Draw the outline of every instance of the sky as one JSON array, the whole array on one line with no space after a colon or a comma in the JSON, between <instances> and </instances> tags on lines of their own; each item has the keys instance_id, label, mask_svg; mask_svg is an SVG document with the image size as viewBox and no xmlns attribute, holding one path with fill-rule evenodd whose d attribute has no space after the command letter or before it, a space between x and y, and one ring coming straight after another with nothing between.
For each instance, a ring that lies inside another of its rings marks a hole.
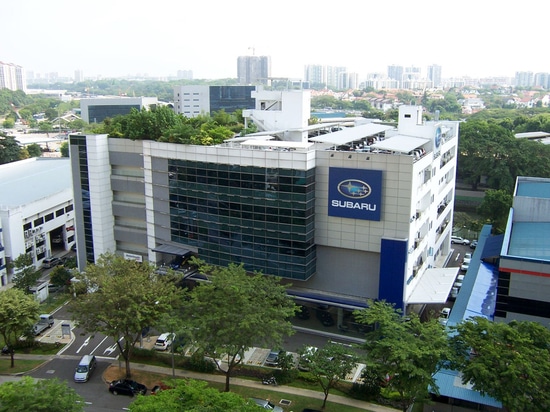
<instances>
[{"instance_id":1,"label":"sky","mask_svg":"<svg viewBox=\"0 0 550 412\"><path fill-rule=\"evenodd\" d=\"M314 64L345 67L363 79L370 73L387 73L387 65L418 66L426 76L426 66L435 64L442 67L442 77L469 77L512 76L518 71L550 72L550 54L547 49L548 30L543 18L550 7L542 0L524 0L520 2L503 2L499 0L393 0L389 1L361 0L322 1L316 0L279 0L271 2L247 0L204 0L194 1L172 0L141 1L129 0L99 0L80 2L64 0L3 0L0 6L0 62L21 65L25 71L43 74L57 72L60 77L73 77L76 70L82 70L85 77L176 76L178 70L191 70L195 79L237 78L237 56L271 56L271 76L302 80L305 65Z\"/></svg>"}]
</instances>

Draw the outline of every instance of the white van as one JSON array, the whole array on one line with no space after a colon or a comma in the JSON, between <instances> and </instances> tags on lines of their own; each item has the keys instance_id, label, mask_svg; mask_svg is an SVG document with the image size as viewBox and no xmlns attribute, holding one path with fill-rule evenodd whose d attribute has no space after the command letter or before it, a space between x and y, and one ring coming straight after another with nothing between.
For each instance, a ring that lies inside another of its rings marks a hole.
<instances>
[{"instance_id":1,"label":"white van","mask_svg":"<svg viewBox=\"0 0 550 412\"><path fill-rule=\"evenodd\" d=\"M97 362L95 356L91 355L84 355L80 361L75 371L74 378L74 382L87 382L91 375L91 374L96 367Z\"/></svg>"}]
</instances>

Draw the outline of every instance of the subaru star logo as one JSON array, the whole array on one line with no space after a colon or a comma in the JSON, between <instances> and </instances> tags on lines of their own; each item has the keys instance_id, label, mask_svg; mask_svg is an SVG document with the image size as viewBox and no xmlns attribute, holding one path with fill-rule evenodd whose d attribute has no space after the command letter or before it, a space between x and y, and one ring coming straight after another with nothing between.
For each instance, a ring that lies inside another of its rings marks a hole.
<instances>
[{"instance_id":1,"label":"subaru star logo","mask_svg":"<svg viewBox=\"0 0 550 412\"><path fill-rule=\"evenodd\" d=\"M346 179L348 180L341 181L338 185L338 189L339 193L346 197L356 199L361 199L366 197L371 194L371 188L368 184L363 181L355 179Z\"/></svg>"}]
</instances>

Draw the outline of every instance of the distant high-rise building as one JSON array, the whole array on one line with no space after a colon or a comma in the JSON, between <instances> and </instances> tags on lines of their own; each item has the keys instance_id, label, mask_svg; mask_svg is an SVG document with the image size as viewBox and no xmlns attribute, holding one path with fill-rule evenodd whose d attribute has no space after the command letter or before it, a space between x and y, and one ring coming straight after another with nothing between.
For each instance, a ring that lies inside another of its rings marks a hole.
<instances>
[{"instance_id":1,"label":"distant high-rise building","mask_svg":"<svg viewBox=\"0 0 550 412\"><path fill-rule=\"evenodd\" d=\"M326 66L326 79L327 87L332 88L346 88L340 86L344 86L341 81L342 75L347 72L347 68L338 66Z\"/></svg>"},{"instance_id":2,"label":"distant high-rise building","mask_svg":"<svg viewBox=\"0 0 550 412\"><path fill-rule=\"evenodd\" d=\"M400 87L404 89L413 89L419 87L423 88L426 82L421 82L421 70L419 67L411 66L409 67L405 67L404 69ZM421 87L420 83L425 83Z\"/></svg>"},{"instance_id":3,"label":"distant high-rise building","mask_svg":"<svg viewBox=\"0 0 550 412\"><path fill-rule=\"evenodd\" d=\"M530 87L534 85L534 79L533 72L516 72L515 77L515 86L518 87Z\"/></svg>"},{"instance_id":4,"label":"distant high-rise building","mask_svg":"<svg viewBox=\"0 0 550 412\"><path fill-rule=\"evenodd\" d=\"M84 81L84 78L83 71L79 69L76 69L74 73L74 80L76 83Z\"/></svg>"},{"instance_id":5,"label":"distant high-rise building","mask_svg":"<svg viewBox=\"0 0 550 412\"><path fill-rule=\"evenodd\" d=\"M0 89L7 89L15 91L18 90L26 91L26 78L25 73L22 67L11 63L5 63L0 61Z\"/></svg>"},{"instance_id":6,"label":"distant high-rise building","mask_svg":"<svg viewBox=\"0 0 550 412\"><path fill-rule=\"evenodd\" d=\"M396 80L400 83L402 82L403 78L403 74L404 70L403 66L395 65L392 65L388 66L387 74L390 79Z\"/></svg>"},{"instance_id":7,"label":"distant high-rise building","mask_svg":"<svg viewBox=\"0 0 550 412\"><path fill-rule=\"evenodd\" d=\"M268 79L271 75L271 60L270 56L239 56L238 59L238 68L237 66L239 84L243 85L268 84Z\"/></svg>"},{"instance_id":8,"label":"distant high-rise building","mask_svg":"<svg viewBox=\"0 0 550 412\"><path fill-rule=\"evenodd\" d=\"M358 89L359 87L359 74L357 73L348 73L348 88L351 89Z\"/></svg>"},{"instance_id":9,"label":"distant high-rise building","mask_svg":"<svg viewBox=\"0 0 550 412\"><path fill-rule=\"evenodd\" d=\"M437 88L438 87L442 86L442 80L441 78L442 70L441 66L433 64L435 65L432 65L428 66L428 71L427 75L428 79L432 82L433 87Z\"/></svg>"},{"instance_id":10,"label":"distant high-rise building","mask_svg":"<svg viewBox=\"0 0 550 412\"><path fill-rule=\"evenodd\" d=\"M550 73L536 73L534 79L534 86L543 87L541 88L549 89L550 87Z\"/></svg>"},{"instance_id":11,"label":"distant high-rise building","mask_svg":"<svg viewBox=\"0 0 550 412\"><path fill-rule=\"evenodd\" d=\"M320 65L306 65L304 69L304 81L309 82L310 85L318 85L323 84L326 86L327 81L326 80L326 71L324 66Z\"/></svg>"},{"instance_id":12,"label":"distant high-rise building","mask_svg":"<svg viewBox=\"0 0 550 412\"><path fill-rule=\"evenodd\" d=\"M177 73L177 77L178 79L191 80L193 79L193 71L191 70L178 70Z\"/></svg>"}]
</instances>

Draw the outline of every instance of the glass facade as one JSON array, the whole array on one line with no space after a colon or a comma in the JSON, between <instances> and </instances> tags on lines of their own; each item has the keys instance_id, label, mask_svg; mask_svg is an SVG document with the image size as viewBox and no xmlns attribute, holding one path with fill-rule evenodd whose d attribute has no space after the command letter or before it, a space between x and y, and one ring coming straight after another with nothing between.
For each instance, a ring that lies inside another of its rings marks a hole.
<instances>
[{"instance_id":1,"label":"glass facade","mask_svg":"<svg viewBox=\"0 0 550 412\"><path fill-rule=\"evenodd\" d=\"M251 97L251 93L256 89L256 86L209 86L210 110L211 113L223 110L228 113L233 113L239 109L255 109L255 99Z\"/></svg>"},{"instance_id":2,"label":"glass facade","mask_svg":"<svg viewBox=\"0 0 550 412\"><path fill-rule=\"evenodd\" d=\"M113 118L118 115L125 115L129 114L132 108L134 108L140 111L140 105L132 104L126 105L92 105L88 107L88 115L89 123L100 123L107 118Z\"/></svg>"},{"instance_id":3,"label":"glass facade","mask_svg":"<svg viewBox=\"0 0 550 412\"><path fill-rule=\"evenodd\" d=\"M171 234L172 241L197 247L200 258L211 264L225 266L231 262L238 263L243 262L247 270L294 279L305 280L316 273L316 250L314 241L315 169L308 170L274 169L171 159L169 163L168 177L169 183Z\"/></svg>"},{"instance_id":4,"label":"glass facade","mask_svg":"<svg viewBox=\"0 0 550 412\"><path fill-rule=\"evenodd\" d=\"M80 136L72 135L69 144L78 146L78 152L79 178L81 187L82 209L83 214L82 218L84 226L84 233L86 253L87 262L94 263L94 250L92 226L92 215L89 186L90 187L88 168L88 159L86 143L86 139L84 135ZM76 178L73 174L73 179Z\"/></svg>"}]
</instances>

